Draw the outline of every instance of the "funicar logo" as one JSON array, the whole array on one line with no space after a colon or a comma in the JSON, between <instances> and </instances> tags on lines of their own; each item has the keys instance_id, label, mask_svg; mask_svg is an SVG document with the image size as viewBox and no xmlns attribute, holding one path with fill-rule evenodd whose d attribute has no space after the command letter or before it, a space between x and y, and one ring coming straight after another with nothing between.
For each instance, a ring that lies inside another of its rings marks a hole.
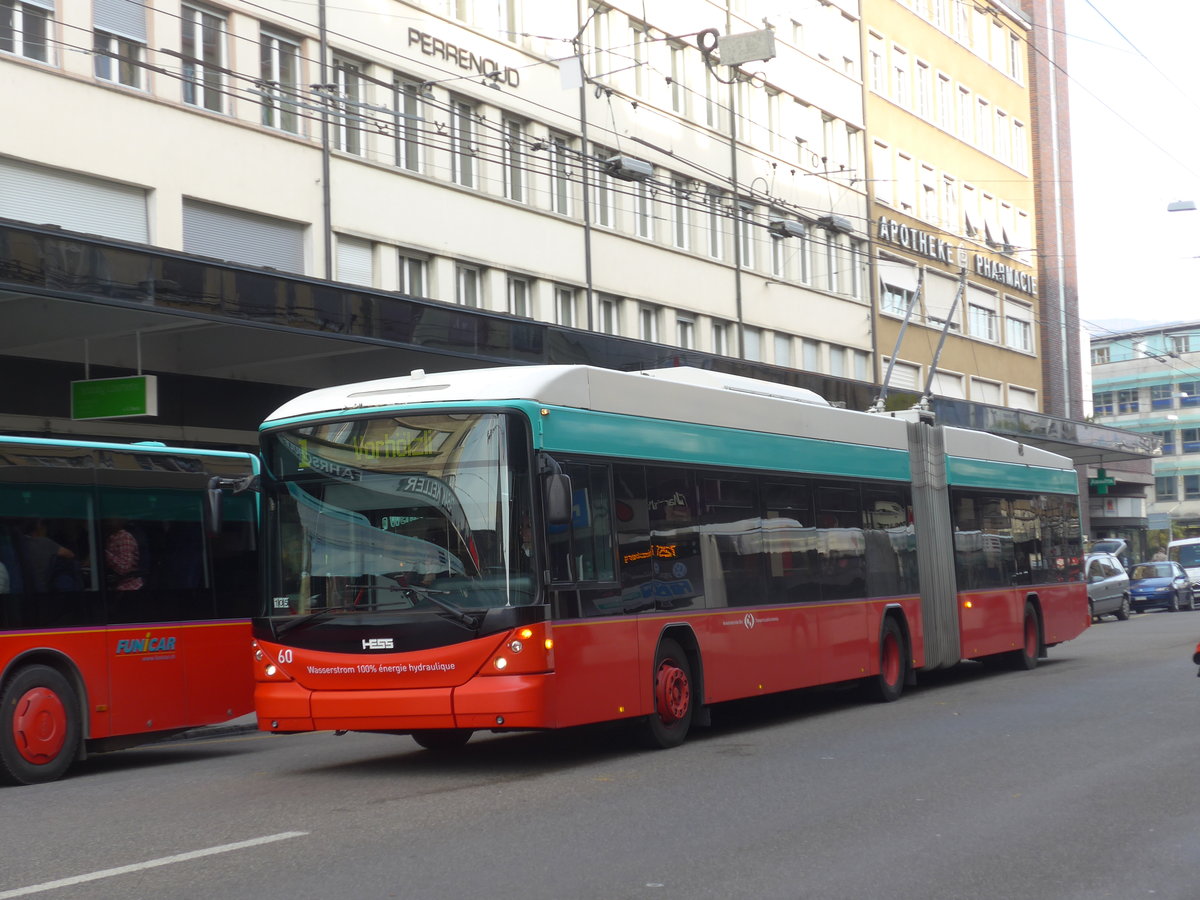
<instances>
[{"instance_id":1,"label":"funicar logo","mask_svg":"<svg viewBox=\"0 0 1200 900\"><path fill-rule=\"evenodd\" d=\"M154 637L151 632L147 632L144 638L136 639L122 639L117 641L116 650L116 655L129 655L146 654L175 651L176 637Z\"/></svg>"}]
</instances>

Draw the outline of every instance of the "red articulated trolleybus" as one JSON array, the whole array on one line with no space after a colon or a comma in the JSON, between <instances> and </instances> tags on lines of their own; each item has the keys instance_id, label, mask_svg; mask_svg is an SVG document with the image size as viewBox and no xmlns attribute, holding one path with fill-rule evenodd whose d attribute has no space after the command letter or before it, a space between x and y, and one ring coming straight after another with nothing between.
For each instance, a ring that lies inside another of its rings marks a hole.
<instances>
[{"instance_id":1,"label":"red articulated trolleybus","mask_svg":"<svg viewBox=\"0 0 1200 900\"><path fill-rule=\"evenodd\" d=\"M260 729L279 733L340 730L410 733L423 748L456 748L478 730L551 729L609 720L637 720L652 746L676 746L715 702L859 679L881 700L895 700L917 672L981 658L1032 669L1048 647L1078 636L1090 623L1080 571L1081 542L1076 473L1063 457L991 435L835 408L810 391L685 367L630 373L579 366L532 366L401 377L315 391L292 401L268 418L262 433L267 607L255 621L255 706Z\"/></svg>"},{"instance_id":2,"label":"red articulated trolleybus","mask_svg":"<svg viewBox=\"0 0 1200 900\"><path fill-rule=\"evenodd\" d=\"M159 444L124 444L0 437L0 783L32 784L56 779L86 753L123 748L251 712L253 689L249 658L250 618L260 604L257 540L257 499L250 492L228 497L220 524L207 517L210 483L230 484L257 472L257 459L251 454L170 448Z\"/></svg>"}]
</instances>

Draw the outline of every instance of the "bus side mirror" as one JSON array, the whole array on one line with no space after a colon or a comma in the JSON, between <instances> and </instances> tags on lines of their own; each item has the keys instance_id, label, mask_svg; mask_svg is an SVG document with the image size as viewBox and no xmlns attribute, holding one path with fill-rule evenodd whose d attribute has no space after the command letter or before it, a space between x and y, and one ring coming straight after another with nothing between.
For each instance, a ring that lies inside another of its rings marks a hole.
<instances>
[{"instance_id":1,"label":"bus side mirror","mask_svg":"<svg viewBox=\"0 0 1200 900\"><path fill-rule=\"evenodd\" d=\"M572 490L570 477L564 474L548 474L544 478L545 517L548 525L566 525L572 521Z\"/></svg>"},{"instance_id":2,"label":"bus side mirror","mask_svg":"<svg viewBox=\"0 0 1200 900\"><path fill-rule=\"evenodd\" d=\"M215 535L220 533L222 527L223 507L223 490L220 483L222 480L220 476L214 476L209 479L206 497L208 510L207 525L209 533Z\"/></svg>"},{"instance_id":3,"label":"bus side mirror","mask_svg":"<svg viewBox=\"0 0 1200 900\"><path fill-rule=\"evenodd\" d=\"M213 476L209 479L206 496L208 512L208 529L210 534L216 535L221 532L223 521L223 492L228 489L237 494L248 490L257 493L260 489L260 475L252 474L241 478Z\"/></svg>"}]
</instances>

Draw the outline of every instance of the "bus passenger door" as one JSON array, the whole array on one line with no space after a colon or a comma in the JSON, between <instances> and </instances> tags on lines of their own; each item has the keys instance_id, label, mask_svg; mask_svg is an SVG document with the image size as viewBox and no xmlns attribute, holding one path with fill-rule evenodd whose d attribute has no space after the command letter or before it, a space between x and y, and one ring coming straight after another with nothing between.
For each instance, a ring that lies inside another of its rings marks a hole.
<instances>
[{"instance_id":1,"label":"bus passenger door","mask_svg":"<svg viewBox=\"0 0 1200 900\"><path fill-rule=\"evenodd\" d=\"M555 663L555 725L564 726L614 719L637 713L639 678L637 624L618 579L614 559L614 518L621 515L614 507L607 465L564 464L563 470L572 480L572 523L568 526L550 526L546 535L555 621L553 628Z\"/></svg>"},{"instance_id":2,"label":"bus passenger door","mask_svg":"<svg viewBox=\"0 0 1200 900\"><path fill-rule=\"evenodd\" d=\"M167 496L159 491L100 489L101 528L97 556L105 596L111 694L108 708L112 735L169 730L186 726L189 722L185 675L186 657L195 625L186 621L185 610L160 587L159 571L162 558Z\"/></svg>"}]
</instances>

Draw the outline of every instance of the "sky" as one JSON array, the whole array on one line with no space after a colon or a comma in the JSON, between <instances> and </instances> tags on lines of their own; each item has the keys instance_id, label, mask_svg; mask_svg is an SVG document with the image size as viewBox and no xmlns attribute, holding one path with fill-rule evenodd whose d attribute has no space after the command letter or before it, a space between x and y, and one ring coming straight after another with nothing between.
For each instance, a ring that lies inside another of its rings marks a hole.
<instances>
[{"instance_id":1,"label":"sky","mask_svg":"<svg viewBox=\"0 0 1200 900\"><path fill-rule=\"evenodd\" d=\"M1200 81L1195 74L1200 65L1200 3L1195 0L1065 0L1076 234L1081 324L1085 331L1160 323L1200 319ZM1192 199L1198 208L1189 212L1167 212L1169 202Z\"/></svg>"}]
</instances>

